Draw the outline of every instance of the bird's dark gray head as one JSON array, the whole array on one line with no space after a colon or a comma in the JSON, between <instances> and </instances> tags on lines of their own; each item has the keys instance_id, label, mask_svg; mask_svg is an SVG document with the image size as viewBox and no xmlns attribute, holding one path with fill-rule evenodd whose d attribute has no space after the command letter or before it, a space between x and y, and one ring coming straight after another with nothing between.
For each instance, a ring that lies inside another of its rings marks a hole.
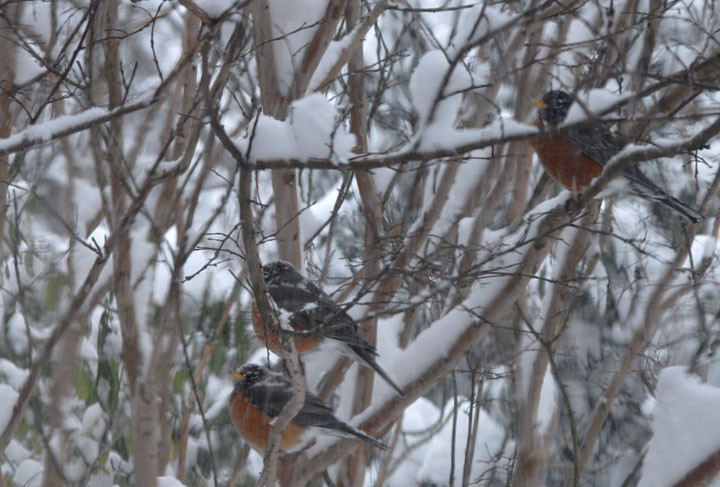
<instances>
[{"instance_id":1,"label":"bird's dark gray head","mask_svg":"<svg viewBox=\"0 0 720 487\"><path fill-rule=\"evenodd\" d=\"M267 369L259 365L253 363L249 363L231 370L230 373L236 381L236 386L241 385L244 389L265 379L269 373Z\"/></svg>"},{"instance_id":2,"label":"bird's dark gray head","mask_svg":"<svg viewBox=\"0 0 720 487\"><path fill-rule=\"evenodd\" d=\"M263 268L263 273L266 284L270 286L276 284L280 281L299 281L302 277L295 267L289 262L282 260L277 260L264 265Z\"/></svg>"},{"instance_id":3,"label":"bird's dark gray head","mask_svg":"<svg viewBox=\"0 0 720 487\"><path fill-rule=\"evenodd\" d=\"M548 92L538 101L533 102L540 107L539 113L539 117L544 125L556 126L564 121L574 100L568 93L560 90L553 90Z\"/></svg>"}]
</instances>

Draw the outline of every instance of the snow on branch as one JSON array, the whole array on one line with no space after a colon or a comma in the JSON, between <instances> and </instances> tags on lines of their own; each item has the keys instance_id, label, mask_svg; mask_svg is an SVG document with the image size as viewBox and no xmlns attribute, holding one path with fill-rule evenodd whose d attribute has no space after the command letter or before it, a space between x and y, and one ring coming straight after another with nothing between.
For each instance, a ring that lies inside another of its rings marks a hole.
<instances>
[{"instance_id":1,"label":"snow on branch","mask_svg":"<svg viewBox=\"0 0 720 487\"><path fill-rule=\"evenodd\" d=\"M705 465L705 460L711 457L717 457L717 452L720 448L720 388L701 383L697 377L688 375L686 368L677 366L664 368L659 376L651 411L653 436L648 445L648 452L643 465L642 477L638 487L650 487L666 485L701 485L713 478L718 471L718 463Z\"/></svg>"},{"instance_id":2,"label":"snow on branch","mask_svg":"<svg viewBox=\"0 0 720 487\"><path fill-rule=\"evenodd\" d=\"M118 119L128 114L150 107L160 100L160 97L184 71L185 67L193 61L203 45L216 34L222 23L217 23L196 40L179 61L171 73L160 82L156 88L136 97L134 101L122 105L109 111L99 107L94 107L73 115L65 115L29 127L5 139L0 139L0 157L20 151L26 151L38 145L80 132L103 123Z\"/></svg>"}]
</instances>

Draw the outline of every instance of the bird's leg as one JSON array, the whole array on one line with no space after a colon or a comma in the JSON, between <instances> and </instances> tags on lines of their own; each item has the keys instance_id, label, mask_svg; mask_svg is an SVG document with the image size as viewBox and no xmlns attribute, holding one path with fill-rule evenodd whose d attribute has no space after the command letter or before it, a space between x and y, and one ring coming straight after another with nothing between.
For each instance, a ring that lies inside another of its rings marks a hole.
<instances>
[{"instance_id":1,"label":"bird's leg","mask_svg":"<svg viewBox=\"0 0 720 487\"><path fill-rule=\"evenodd\" d=\"M565 202L564 207L567 214L571 216L574 216L580 213L582 207L580 199L580 195L574 192Z\"/></svg>"}]
</instances>

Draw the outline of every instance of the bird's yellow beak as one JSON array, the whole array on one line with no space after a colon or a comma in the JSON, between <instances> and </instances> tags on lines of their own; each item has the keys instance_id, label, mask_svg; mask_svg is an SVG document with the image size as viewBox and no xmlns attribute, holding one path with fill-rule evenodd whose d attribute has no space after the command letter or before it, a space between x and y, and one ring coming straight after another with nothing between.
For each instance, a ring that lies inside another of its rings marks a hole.
<instances>
[{"instance_id":1,"label":"bird's yellow beak","mask_svg":"<svg viewBox=\"0 0 720 487\"><path fill-rule=\"evenodd\" d=\"M536 98L532 98L531 96L530 101L536 106L542 109L547 108L547 104Z\"/></svg>"},{"instance_id":2,"label":"bird's yellow beak","mask_svg":"<svg viewBox=\"0 0 720 487\"><path fill-rule=\"evenodd\" d=\"M244 378L243 374L241 374L233 370L231 370L229 371L232 377L237 380L241 380Z\"/></svg>"}]
</instances>

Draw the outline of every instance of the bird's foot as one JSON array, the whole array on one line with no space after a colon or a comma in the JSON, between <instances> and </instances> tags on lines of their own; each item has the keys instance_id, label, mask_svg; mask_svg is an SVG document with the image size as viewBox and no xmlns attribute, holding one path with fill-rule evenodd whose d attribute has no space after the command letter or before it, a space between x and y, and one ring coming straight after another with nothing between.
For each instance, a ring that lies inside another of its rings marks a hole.
<instances>
[{"instance_id":1,"label":"bird's foot","mask_svg":"<svg viewBox=\"0 0 720 487\"><path fill-rule=\"evenodd\" d=\"M567 214L571 216L574 216L580 213L582 207L579 195L573 195L565 201L564 207Z\"/></svg>"}]
</instances>

